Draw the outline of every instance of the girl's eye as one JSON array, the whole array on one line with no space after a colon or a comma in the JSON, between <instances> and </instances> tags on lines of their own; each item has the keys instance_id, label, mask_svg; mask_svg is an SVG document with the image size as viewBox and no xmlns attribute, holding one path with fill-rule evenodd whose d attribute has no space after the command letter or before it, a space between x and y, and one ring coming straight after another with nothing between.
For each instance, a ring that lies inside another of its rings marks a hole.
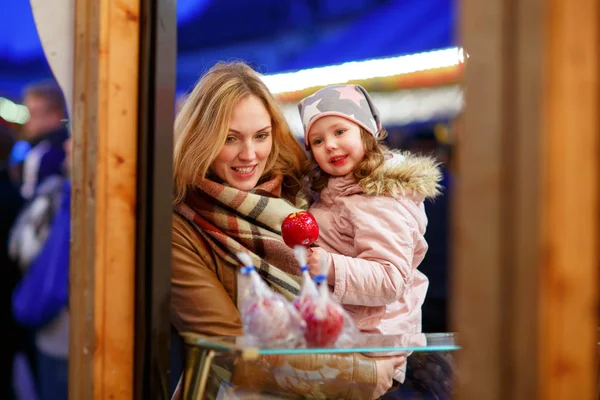
<instances>
[{"instance_id":1,"label":"girl's eye","mask_svg":"<svg viewBox=\"0 0 600 400\"><path fill-rule=\"evenodd\" d=\"M317 139L313 141L313 145L315 145L315 146L320 144L324 141L321 139Z\"/></svg>"},{"instance_id":2,"label":"girl's eye","mask_svg":"<svg viewBox=\"0 0 600 400\"><path fill-rule=\"evenodd\" d=\"M344 129L340 129L336 131L335 134L339 136L340 135L342 135L345 131Z\"/></svg>"}]
</instances>

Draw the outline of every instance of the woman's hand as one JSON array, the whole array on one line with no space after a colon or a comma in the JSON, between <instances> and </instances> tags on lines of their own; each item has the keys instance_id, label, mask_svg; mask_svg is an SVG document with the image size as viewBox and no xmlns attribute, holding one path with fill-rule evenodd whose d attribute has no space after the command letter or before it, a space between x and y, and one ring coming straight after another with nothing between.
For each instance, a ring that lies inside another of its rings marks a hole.
<instances>
[{"instance_id":1,"label":"woman's hand","mask_svg":"<svg viewBox=\"0 0 600 400\"><path fill-rule=\"evenodd\" d=\"M323 249L319 247L310 247L308 253L308 258L307 262L309 270L310 275L314 277L321 274L321 262L322 258L326 258L326 260L328 267L327 280L331 285L335 280L335 272L333 266L333 261L330 253Z\"/></svg>"},{"instance_id":2,"label":"woman's hand","mask_svg":"<svg viewBox=\"0 0 600 400\"><path fill-rule=\"evenodd\" d=\"M375 360L377 367L377 379L376 386L374 390L372 398L373 400L378 399L386 393L393 385L393 377L396 369L400 367L406 360L406 356L399 356L379 357Z\"/></svg>"}]
</instances>

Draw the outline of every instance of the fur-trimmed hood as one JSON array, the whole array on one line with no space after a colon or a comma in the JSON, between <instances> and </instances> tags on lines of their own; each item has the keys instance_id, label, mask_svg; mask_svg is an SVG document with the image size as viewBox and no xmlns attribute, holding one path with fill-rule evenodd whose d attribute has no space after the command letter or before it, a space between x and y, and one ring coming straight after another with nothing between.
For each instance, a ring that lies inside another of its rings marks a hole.
<instances>
[{"instance_id":1,"label":"fur-trimmed hood","mask_svg":"<svg viewBox=\"0 0 600 400\"><path fill-rule=\"evenodd\" d=\"M392 157L389 159L369 176L362 179L359 183L363 192L368 195L404 196L411 194L425 198L433 198L440 194L441 187L439 183L442 179L442 173L439 167L439 163L432 157L414 155L408 152L391 152Z\"/></svg>"},{"instance_id":2,"label":"fur-trimmed hood","mask_svg":"<svg viewBox=\"0 0 600 400\"><path fill-rule=\"evenodd\" d=\"M369 176L357 182L352 174L343 177L331 178L326 189L321 193L320 200L326 203L332 202L336 196L347 196L362 193L371 196L382 196L399 197L410 196L420 200L427 198L435 198L440 192L441 187L439 183L443 177L438 162L431 157L419 156L406 152L399 152L393 151L388 155L389 159Z\"/></svg>"}]
</instances>

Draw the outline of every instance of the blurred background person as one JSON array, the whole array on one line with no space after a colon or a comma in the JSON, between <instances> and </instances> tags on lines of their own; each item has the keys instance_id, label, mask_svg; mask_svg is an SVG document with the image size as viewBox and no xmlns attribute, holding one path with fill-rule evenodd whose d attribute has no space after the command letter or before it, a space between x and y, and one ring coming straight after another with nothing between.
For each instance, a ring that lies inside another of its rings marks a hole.
<instances>
[{"instance_id":1,"label":"blurred background person","mask_svg":"<svg viewBox=\"0 0 600 400\"><path fill-rule=\"evenodd\" d=\"M65 142L69 136L66 124L66 107L64 97L60 88L54 81L42 81L28 86L24 91L24 102L31 116L23 127L23 136L30 146L30 150L25 154L21 154L19 158L23 159L21 168L22 172L17 182L21 194L27 203L21 211L11 234L9 250L12 258L24 272L39 251L47 236L50 224L60 205L60 200L58 196L65 180Z\"/></svg>"},{"instance_id":2,"label":"blurred background person","mask_svg":"<svg viewBox=\"0 0 600 400\"><path fill-rule=\"evenodd\" d=\"M71 195L66 191L65 143L69 137L66 121L66 107L62 91L54 81L44 81L31 84L24 91L24 102L31 116L22 129L22 137L30 146L28 151L19 155L23 162L13 167L21 170L16 182L25 201L12 227L8 241L10 260L18 266L20 277L12 298L13 316L19 325L27 330L22 336L23 352L27 361L20 370L17 379L21 379L20 390L30 386L22 377L31 375L42 378L51 370L55 375L50 379L57 385L62 381L60 362L52 363L40 354L40 343L46 343L44 329L58 317L58 330L68 333L68 315L61 317L60 312L64 307L56 303L56 272L57 264L50 263L50 258L60 256L55 253L58 246L55 232L60 232L62 228L57 228L57 216L64 214L65 203ZM46 350L53 349L51 354L65 358L61 340L50 340L51 345L43 346ZM60 388L56 386L51 389L59 394ZM43 387L38 378L36 388ZM64 378L66 383L66 368Z\"/></svg>"}]
</instances>

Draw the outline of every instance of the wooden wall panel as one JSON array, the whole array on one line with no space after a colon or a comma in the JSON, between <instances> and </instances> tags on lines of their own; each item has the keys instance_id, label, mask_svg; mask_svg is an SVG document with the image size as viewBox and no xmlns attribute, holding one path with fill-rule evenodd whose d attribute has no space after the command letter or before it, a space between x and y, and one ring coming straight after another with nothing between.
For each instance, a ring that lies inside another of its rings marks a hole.
<instances>
[{"instance_id":1,"label":"wooden wall panel","mask_svg":"<svg viewBox=\"0 0 600 400\"><path fill-rule=\"evenodd\" d=\"M461 7L461 38L469 57L466 68L466 107L458 149L454 228L453 321L464 349L459 356L459 399L591 399L595 395L598 282L598 191L600 162L599 125L599 2L591 0L572 2L565 0L491 0L483 3L473 0L463 0Z\"/></svg>"},{"instance_id":2,"label":"wooden wall panel","mask_svg":"<svg viewBox=\"0 0 600 400\"><path fill-rule=\"evenodd\" d=\"M600 164L598 111L600 105L598 88L600 71L598 60L600 50L598 18L600 6L597 0L585 0L574 2L553 0L548 2L544 63L545 67L542 123L544 160L542 219L542 261L540 267L541 302L540 327L540 392L543 399L592 399L596 389L597 350L598 264L598 183Z\"/></svg>"},{"instance_id":3,"label":"wooden wall panel","mask_svg":"<svg viewBox=\"0 0 600 400\"><path fill-rule=\"evenodd\" d=\"M94 378L95 318L94 308L95 278L95 232L97 180L95 176L97 152L96 134L98 130L96 126L99 103L97 94L99 73L98 34L100 23L98 2L77 1L75 12L74 88L72 124L73 135L72 202L71 262L70 275L70 320L69 399L93 399Z\"/></svg>"},{"instance_id":4,"label":"wooden wall panel","mask_svg":"<svg viewBox=\"0 0 600 400\"><path fill-rule=\"evenodd\" d=\"M502 273L502 245L501 240L503 217L502 212L503 172L502 134L506 129L504 111L504 99L506 66L501 62L504 50L503 25L503 16L506 12L501 1L482 2L464 0L461 18L462 29L468 33L477 31L477 35L465 34L464 47L470 55L465 72L467 88L465 95L467 109L459 122L461 133L457 148L457 177L454 192L457 199L453 212L453 252L456 264L453 269L453 288L452 295L454 330L459 332L461 345L464 350L458 354L461 370L459 390L463 399L503 399L500 392L502 383L500 374L478 374L478 371L490 371L490 366L500 365L502 360L503 322L501 313L488 311L501 309Z\"/></svg>"},{"instance_id":5,"label":"wooden wall panel","mask_svg":"<svg viewBox=\"0 0 600 400\"><path fill-rule=\"evenodd\" d=\"M72 265L72 335L70 367L70 398L125 399L133 397L135 255L137 143L139 24L139 0L76 0L75 46L74 146Z\"/></svg>"}]
</instances>

